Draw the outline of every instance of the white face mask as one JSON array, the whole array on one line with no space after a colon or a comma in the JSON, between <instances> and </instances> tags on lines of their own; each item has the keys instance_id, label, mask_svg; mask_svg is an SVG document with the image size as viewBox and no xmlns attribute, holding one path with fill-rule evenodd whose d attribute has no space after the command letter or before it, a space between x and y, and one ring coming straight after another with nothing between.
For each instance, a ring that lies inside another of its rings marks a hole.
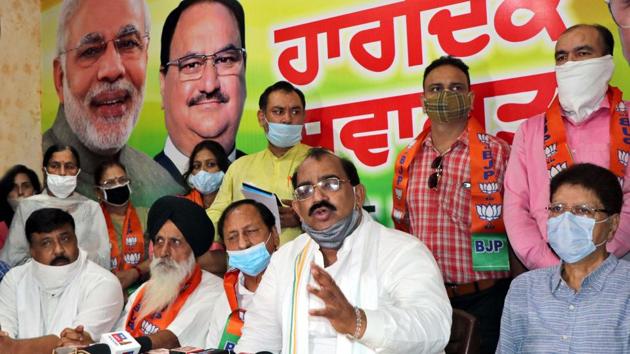
<instances>
[{"instance_id":1,"label":"white face mask","mask_svg":"<svg viewBox=\"0 0 630 354\"><path fill-rule=\"evenodd\" d=\"M80 169L75 176L64 176L46 173L47 177L46 182L46 187L55 197L59 198L64 199L73 193L77 186L77 178L80 172Z\"/></svg>"},{"instance_id":2,"label":"white face mask","mask_svg":"<svg viewBox=\"0 0 630 354\"><path fill-rule=\"evenodd\" d=\"M608 84L612 76L614 69L613 59L611 55L606 55L601 57L580 61L569 61L564 64L555 67L556 78L558 87L558 95L561 106L568 118L576 123L582 122L600 107L599 106L604 98L608 88Z\"/></svg>"}]
</instances>

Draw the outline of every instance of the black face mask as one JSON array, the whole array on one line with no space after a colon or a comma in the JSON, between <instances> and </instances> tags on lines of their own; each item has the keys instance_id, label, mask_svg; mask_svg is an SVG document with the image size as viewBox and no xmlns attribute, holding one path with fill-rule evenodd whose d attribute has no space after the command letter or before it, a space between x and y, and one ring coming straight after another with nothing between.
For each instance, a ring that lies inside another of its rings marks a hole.
<instances>
[{"instance_id":1,"label":"black face mask","mask_svg":"<svg viewBox=\"0 0 630 354\"><path fill-rule=\"evenodd\" d=\"M109 189L103 189L105 200L108 203L117 206L123 206L129 201L130 193L129 185L128 184Z\"/></svg>"}]
</instances>

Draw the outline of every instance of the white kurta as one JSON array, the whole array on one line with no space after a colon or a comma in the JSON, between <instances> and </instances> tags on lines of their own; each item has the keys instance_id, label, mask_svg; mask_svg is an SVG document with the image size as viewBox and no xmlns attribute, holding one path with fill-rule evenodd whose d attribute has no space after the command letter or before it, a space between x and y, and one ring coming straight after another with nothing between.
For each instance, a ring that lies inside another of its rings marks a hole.
<instances>
[{"instance_id":1,"label":"white kurta","mask_svg":"<svg viewBox=\"0 0 630 354\"><path fill-rule=\"evenodd\" d=\"M202 278L198 287L191 293L189 297L181 308L174 320L168 325L167 329L173 333L178 339L181 346L189 346L204 347L208 331L210 319L212 316L212 309L217 299L222 296L223 288L223 282L220 278L206 271L202 270ZM117 330L125 330L126 320L131 309L139 292L147 284L145 283L130 296L123 312L116 326Z\"/></svg>"},{"instance_id":2,"label":"white kurta","mask_svg":"<svg viewBox=\"0 0 630 354\"><path fill-rule=\"evenodd\" d=\"M32 196L23 200L19 204L11 224L9 233L4 247L0 253L0 259L12 266L21 264L30 258L29 247L24 228L28 217L36 210L44 208L59 208L72 215L75 225L75 231L79 248L86 252L89 259L105 268L110 270L110 246L108 232L104 216L100 207L95 201L91 200L76 192L67 198L63 199L50 196L45 191L41 194Z\"/></svg>"},{"instance_id":3,"label":"white kurta","mask_svg":"<svg viewBox=\"0 0 630 354\"><path fill-rule=\"evenodd\" d=\"M361 340L352 343L345 335L339 335L326 319L309 316L307 310L323 307L323 303L313 295L306 295L306 284L315 284L306 266L305 279L297 289L298 298L303 297L305 306L297 307L297 352L301 354L312 353L434 353L443 351L449 339L452 311L438 266L430 252L417 238L393 229L388 229L375 221L364 211L361 223L345 242L337 254L337 261L326 269L341 289L349 302L364 310L367 317L367 328ZM301 234L298 238L282 247L274 254L247 313L242 335L235 351L253 353L260 351L280 352L288 341L287 334L291 325L289 313L291 308L293 283L296 259L309 242L307 265L312 261L323 267L323 257L318 245L306 234Z\"/></svg>"},{"instance_id":4,"label":"white kurta","mask_svg":"<svg viewBox=\"0 0 630 354\"><path fill-rule=\"evenodd\" d=\"M227 296L223 290L223 295L217 299L213 309L207 338L205 348L218 348L228 317L231 313L231 311ZM239 273L238 283L236 289L236 294L238 303L240 309L247 310L250 306L255 294L247 289L244 284L244 277L242 273Z\"/></svg>"},{"instance_id":5,"label":"white kurta","mask_svg":"<svg viewBox=\"0 0 630 354\"><path fill-rule=\"evenodd\" d=\"M9 271L0 283L0 325L3 331L8 332L11 337L20 339L37 337L51 334L59 336L62 330L67 327L73 328L82 324L93 338L99 338L101 334L111 331L123 307L124 302L119 281L113 274L85 258L85 253L80 252L79 258L72 267L68 266L67 279L61 287L54 287L44 284L48 279L41 281L34 259ZM64 279L59 273L54 276Z\"/></svg>"}]
</instances>

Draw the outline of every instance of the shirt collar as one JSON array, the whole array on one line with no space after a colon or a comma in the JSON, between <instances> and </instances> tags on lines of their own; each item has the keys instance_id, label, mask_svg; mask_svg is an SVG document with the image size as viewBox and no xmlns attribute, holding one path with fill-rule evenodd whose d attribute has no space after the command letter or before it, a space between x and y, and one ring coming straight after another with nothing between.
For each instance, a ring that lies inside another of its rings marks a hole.
<instances>
[{"instance_id":1,"label":"shirt collar","mask_svg":"<svg viewBox=\"0 0 630 354\"><path fill-rule=\"evenodd\" d=\"M470 145L469 144L469 139L468 128L465 128L460 134L451 146L445 153L445 154L450 151L459 144L466 146ZM432 148L434 147L431 134L429 133L423 143L424 146ZM472 117L468 119L475 119Z\"/></svg>"},{"instance_id":2,"label":"shirt collar","mask_svg":"<svg viewBox=\"0 0 630 354\"><path fill-rule=\"evenodd\" d=\"M179 150L177 148L172 141L168 135L164 147L164 153L173 163L177 168L179 172L183 175L188 169L189 157L184 154ZM234 148L228 155L228 159L232 162L236 159L236 149Z\"/></svg>"},{"instance_id":3,"label":"shirt collar","mask_svg":"<svg viewBox=\"0 0 630 354\"><path fill-rule=\"evenodd\" d=\"M591 288L598 292L602 290L605 284L606 279L608 276L615 268L618 263L618 258L611 253L596 269L583 279L580 292L587 288ZM553 294L560 288L561 284L565 283L561 276L562 270L562 264L554 268L551 279L551 290Z\"/></svg>"}]
</instances>

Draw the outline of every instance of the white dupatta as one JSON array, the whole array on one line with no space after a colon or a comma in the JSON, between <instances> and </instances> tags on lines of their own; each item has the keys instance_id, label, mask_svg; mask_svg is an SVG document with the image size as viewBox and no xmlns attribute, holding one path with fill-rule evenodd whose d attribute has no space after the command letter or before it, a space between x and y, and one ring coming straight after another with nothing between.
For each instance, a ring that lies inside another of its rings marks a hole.
<instances>
[{"instance_id":1,"label":"white dupatta","mask_svg":"<svg viewBox=\"0 0 630 354\"><path fill-rule=\"evenodd\" d=\"M379 245L378 231L374 227L374 222L368 213L363 211L361 223L344 242L344 247L351 246L350 251L343 260L338 259L337 262L343 262L335 281L350 303L363 309L374 310L378 308L378 289L376 275L376 266L377 252ZM283 303L282 348L282 354L309 354L309 349L309 299L312 295L307 292L307 283L316 284L311 275L310 266L319 247L310 237L302 251L297 255L293 267L293 281L286 298L291 299ZM337 334L336 349L336 354L359 354L376 353L373 350L341 334Z\"/></svg>"},{"instance_id":2,"label":"white dupatta","mask_svg":"<svg viewBox=\"0 0 630 354\"><path fill-rule=\"evenodd\" d=\"M34 259L27 264L29 268L17 285L17 313L20 314L19 318L17 338L21 339L39 337L50 334L59 335L63 329L72 325L77 313L81 287L79 276L87 265L86 252L80 251L76 262L63 266L49 266L37 263ZM52 293L60 293L60 297L50 323L44 318L47 311L42 307L42 297L45 292Z\"/></svg>"}]
</instances>

